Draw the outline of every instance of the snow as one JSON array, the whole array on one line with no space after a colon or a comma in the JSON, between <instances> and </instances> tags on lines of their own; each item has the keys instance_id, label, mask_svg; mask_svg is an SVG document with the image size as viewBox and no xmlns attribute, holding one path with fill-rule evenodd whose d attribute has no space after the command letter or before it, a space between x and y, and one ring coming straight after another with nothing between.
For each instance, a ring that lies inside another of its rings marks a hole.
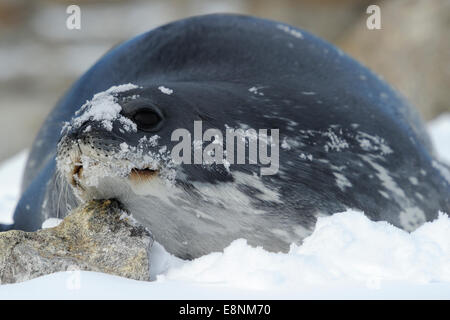
<instances>
[{"instance_id":1,"label":"snow","mask_svg":"<svg viewBox=\"0 0 450 320\"><path fill-rule=\"evenodd\" d=\"M450 113L447 113L440 116L429 123L428 128L431 138L432 142L436 147L441 160L450 163L450 128L449 130L450 122Z\"/></svg>"},{"instance_id":2,"label":"snow","mask_svg":"<svg viewBox=\"0 0 450 320\"><path fill-rule=\"evenodd\" d=\"M43 224L42 225L42 229L47 229L52 228L57 226L63 221L62 219L54 218L50 218L46 220L45 220Z\"/></svg>"},{"instance_id":3,"label":"snow","mask_svg":"<svg viewBox=\"0 0 450 320\"><path fill-rule=\"evenodd\" d=\"M264 96L264 93L257 91L263 88L259 88L254 86L254 87L249 88L248 91L256 95Z\"/></svg>"},{"instance_id":4,"label":"snow","mask_svg":"<svg viewBox=\"0 0 450 320\"><path fill-rule=\"evenodd\" d=\"M290 27L285 25L279 24L277 26L278 30L279 29L289 34L290 34L295 37L301 39L303 39L303 36L301 32Z\"/></svg>"},{"instance_id":5,"label":"snow","mask_svg":"<svg viewBox=\"0 0 450 320\"><path fill-rule=\"evenodd\" d=\"M10 224L13 222L12 218L12 214L17 203L20 192L20 188L22 176L25 167L25 163L28 155L28 151L24 151L1 164L0 169L0 224Z\"/></svg>"},{"instance_id":6,"label":"snow","mask_svg":"<svg viewBox=\"0 0 450 320\"><path fill-rule=\"evenodd\" d=\"M112 131L113 127L113 121L116 119L120 121L126 131L136 131L137 129L136 124L126 117L120 115L122 108L117 101L116 94L139 88L138 86L129 83L124 85L113 86L107 90L94 95L91 101L87 101L76 113L75 116L70 123L66 123L64 129L70 129L70 127L80 128L87 120L100 122L108 131ZM90 131L90 126L86 130Z\"/></svg>"},{"instance_id":7,"label":"snow","mask_svg":"<svg viewBox=\"0 0 450 320\"><path fill-rule=\"evenodd\" d=\"M270 292L281 288L287 292L294 292L299 288L310 286L325 287L351 284L355 285L379 287L392 281L400 281L417 284L436 282L447 282L450 286L450 244L448 237L450 230L450 219L442 213L436 221L427 224L410 234L384 222L373 223L360 212L349 211L319 219L314 233L300 246L292 245L288 254L271 253L259 248L250 247L243 239L236 240L221 253L214 253L184 264L180 267L170 269L166 274L159 276L157 280L194 282L240 289Z\"/></svg>"},{"instance_id":8,"label":"snow","mask_svg":"<svg viewBox=\"0 0 450 320\"><path fill-rule=\"evenodd\" d=\"M444 212L434 221L426 223L410 234L385 222L372 222L360 212L349 210L329 217L320 217L314 232L300 246L292 245L288 253L274 253L250 246L244 239L235 240L222 252L212 253L191 261L183 261L167 253L161 245L155 243L151 253L151 282L141 282L93 272L82 272L75 270L53 274L17 284L0 286L0 299L26 298L31 299L181 299L450 299L450 218ZM0 222L11 222L11 215L19 194L21 173L23 169L27 153L23 152L0 166ZM430 123L429 131L440 157L450 163L450 115L445 115ZM56 221L46 221L47 226L57 223Z\"/></svg>"},{"instance_id":9,"label":"snow","mask_svg":"<svg viewBox=\"0 0 450 320\"><path fill-rule=\"evenodd\" d=\"M158 89L159 90L163 93L169 95L171 95L173 92L173 90L169 88L163 86L159 86Z\"/></svg>"}]
</instances>

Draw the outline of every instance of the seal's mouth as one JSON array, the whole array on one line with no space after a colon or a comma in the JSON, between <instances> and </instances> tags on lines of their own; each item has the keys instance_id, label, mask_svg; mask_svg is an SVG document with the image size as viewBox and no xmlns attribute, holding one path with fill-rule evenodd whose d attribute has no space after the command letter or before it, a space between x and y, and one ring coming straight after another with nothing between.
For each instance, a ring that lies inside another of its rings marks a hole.
<instances>
[{"instance_id":1,"label":"seal's mouth","mask_svg":"<svg viewBox=\"0 0 450 320\"><path fill-rule=\"evenodd\" d=\"M145 169L138 169L134 168L136 169L132 169L130 173L128 178L133 181L138 182L140 182L144 180L148 180L153 178L157 176L159 172L159 170L155 170L147 168Z\"/></svg>"},{"instance_id":2,"label":"seal's mouth","mask_svg":"<svg viewBox=\"0 0 450 320\"><path fill-rule=\"evenodd\" d=\"M62 139L58 146L56 161L59 175L71 186L76 196L82 200L94 197L109 197L109 193L115 196L119 193L130 188L134 192L146 192L162 181L172 184L175 178L175 172L170 161L170 155L165 146L161 147L153 145L154 141L142 137L137 146L129 145L124 142L108 140L108 142L94 136L84 139L75 140L66 134Z\"/></svg>"},{"instance_id":3,"label":"seal's mouth","mask_svg":"<svg viewBox=\"0 0 450 320\"><path fill-rule=\"evenodd\" d=\"M161 170L155 169L151 169L150 167L144 168L135 168L130 169L128 174L123 177L131 181L130 182L138 184L139 183L143 183L157 177L160 171ZM70 177L71 175L70 183L73 187L84 190L83 183L86 177L83 175L85 171L81 159L76 160L71 171Z\"/></svg>"}]
</instances>

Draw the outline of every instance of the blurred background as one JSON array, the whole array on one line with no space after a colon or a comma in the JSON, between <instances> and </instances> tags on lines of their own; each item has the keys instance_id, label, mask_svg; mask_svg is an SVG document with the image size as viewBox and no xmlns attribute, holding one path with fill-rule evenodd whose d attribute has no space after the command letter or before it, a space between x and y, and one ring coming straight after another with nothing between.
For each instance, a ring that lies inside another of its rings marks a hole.
<instances>
[{"instance_id":1,"label":"blurred background","mask_svg":"<svg viewBox=\"0 0 450 320\"><path fill-rule=\"evenodd\" d=\"M72 83L111 47L138 34L168 22L193 15L222 12L244 13L285 22L305 29L333 43L383 77L415 105L426 120L432 119L442 113L450 111L450 0L255 0L157 0L153 1L87 0L81 1L45 0L0 0L0 161L30 146L40 126L51 109ZM67 8L71 3L81 6L81 30L70 30L66 28ZM368 30L366 26L367 15L366 10L371 3L381 7L381 30Z\"/></svg>"}]
</instances>

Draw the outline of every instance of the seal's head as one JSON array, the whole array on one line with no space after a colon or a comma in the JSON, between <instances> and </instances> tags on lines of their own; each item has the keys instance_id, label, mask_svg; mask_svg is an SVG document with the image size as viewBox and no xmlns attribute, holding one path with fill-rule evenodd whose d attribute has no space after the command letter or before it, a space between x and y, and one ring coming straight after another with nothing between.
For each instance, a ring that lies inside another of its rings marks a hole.
<instances>
[{"instance_id":1,"label":"seal's head","mask_svg":"<svg viewBox=\"0 0 450 320\"><path fill-rule=\"evenodd\" d=\"M238 127L239 111L242 117L242 109L234 107L243 101L239 95L232 95L215 88L206 88L199 84L169 82L164 85L143 83L118 85L96 94L76 111L70 121L65 123L57 149L57 172L67 182L80 202L96 199L116 199L141 223L152 231L156 238L163 242L169 252L185 257L195 257L213 248L218 248L236 238L243 228L248 234L255 228L254 238L263 239L265 227L281 219L273 215L263 215L265 207L271 208L280 202L277 187L268 188L257 174L261 166L247 162L242 164L195 162L195 152L201 144L209 129ZM197 141L195 126L199 121L206 133ZM226 143L222 140L220 157L225 158L226 151L239 150L237 145L232 148L222 149ZM188 163L174 159L175 154L188 156ZM192 251L184 246L197 242L199 247ZM279 241L270 241L268 249L280 245ZM243 96L250 96L246 87L240 89ZM212 135L210 146L221 140ZM181 144L187 147L179 152L173 152ZM216 108L215 115L207 109L212 105ZM210 234L205 242L200 235ZM179 129L184 132L180 143ZM264 143L268 146L270 139L264 139ZM202 156L209 153L206 146ZM249 153L245 153L245 160L249 159Z\"/></svg>"},{"instance_id":2,"label":"seal's head","mask_svg":"<svg viewBox=\"0 0 450 320\"><path fill-rule=\"evenodd\" d=\"M173 160L171 154L180 137L176 136L173 141L173 134L179 128L192 128L195 121L204 121L205 126L210 127L218 126L223 127L223 123L219 123L198 105L178 97L175 92L176 84L170 88L160 85L139 86L131 83L114 86L96 94L78 110L70 121L65 124L57 152L57 165L59 174L71 184L76 195L81 200L118 198L123 199L129 197L130 187L134 194L154 194L155 189L177 185L184 190L193 189L191 183L196 181L213 183L219 181L231 181L232 177L225 165L187 165ZM190 145L194 134L185 130ZM195 139L192 144L192 149L195 149ZM182 112L179 105L183 105ZM182 91L187 91L184 86Z\"/></svg>"},{"instance_id":3,"label":"seal's head","mask_svg":"<svg viewBox=\"0 0 450 320\"><path fill-rule=\"evenodd\" d=\"M141 96L142 88L132 84L127 84L112 87L106 91L96 94L91 101L87 101L76 113L74 117L64 127L61 140L58 146L57 166L59 171L74 188L76 195L83 200L88 200L94 198L112 198L127 186L136 188L143 182L148 182L153 179L162 178L167 182L174 180L174 172L168 148L161 140L161 136L167 136L164 131L165 113L151 101Z\"/></svg>"}]
</instances>

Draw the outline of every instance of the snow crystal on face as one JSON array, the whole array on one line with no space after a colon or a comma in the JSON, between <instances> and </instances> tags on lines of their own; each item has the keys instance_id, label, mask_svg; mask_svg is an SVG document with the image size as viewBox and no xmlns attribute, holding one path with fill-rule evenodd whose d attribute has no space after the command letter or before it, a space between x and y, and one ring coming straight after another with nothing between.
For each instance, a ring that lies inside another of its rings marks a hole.
<instances>
[{"instance_id":1,"label":"snow crystal on face","mask_svg":"<svg viewBox=\"0 0 450 320\"><path fill-rule=\"evenodd\" d=\"M277 28L287 33L292 35L293 36L300 39L303 39L303 36L301 32L290 27L286 25L280 24L279 25L278 23Z\"/></svg>"},{"instance_id":2,"label":"snow crystal on face","mask_svg":"<svg viewBox=\"0 0 450 320\"><path fill-rule=\"evenodd\" d=\"M308 159L310 161L314 160L313 159L313 155L311 154L307 154L301 153L299 156L300 158L304 160Z\"/></svg>"},{"instance_id":3,"label":"snow crystal on face","mask_svg":"<svg viewBox=\"0 0 450 320\"><path fill-rule=\"evenodd\" d=\"M120 149L121 147L122 152L127 152L129 151L129 147L127 143L125 142L124 142L120 144Z\"/></svg>"},{"instance_id":4,"label":"snow crystal on face","mask_svg":"<svg viewBox=\"0 0 450 320\"><path fill-rule=\"evenodd\" d=\"M147 144L152 147L156 147L158 145L158 141L161 137L157 135L153 135L150 137L145 136L139 140L139 144Z\"/></svg>"},{"instance_id":5,"label":"snow crystal on face","mask_svg":"<svg viewBox=\"0 0 450 320\"><path fill-rule=\"evenodd\" d=\"M264 93L257 91L262 88L259 88L254 86L254 87L249 88L248 91L256 95L264 96Z\"/></svg>"},{"instance_id":6,"label":"snow crystal on face","mask_svg":"<svg viewBox=\"0 0 450 320\"><path fill-rule=\"evenodd\" d=\"M324 146L325 151L327 152L330 150L341 151L344 149L348 148L349 146L348 142L344 139L340 137L334 132L330 130L322 134L327 137L331 140Z\"/></svg>"},{"instance_id":7,"label":"snow crystal on face","mask_svg":"<svg viewBox=\"0 0 450 320\"><path fill-rule=\"evenodd\" d=\"M163 93L169 95L171 95L174 91L172 89L164 87L165 86L159 86L158 89L159 90Z\"/></svg>"},{"instance_id":8,"label":"snow crystal on face","mask_svg":"<svg viewBox=\"0 0 450 320\"><path fill-rule=\"evenodd\" d=\"M119 114L121 113L122 108L117 102L116 94L138 88L139 87L130 83L128 84L114 86L103 92L98 93L94 95L91 101L88 101L75 113L76 117L69 123L65 126L63 130L72 128L78 128L88 121L95 121L100 122L107 131L112 131L113 127L113 121L118 120L126 131L137 131L137 127L135 123L129 119Z\"/></svg>"}]
</instances>

